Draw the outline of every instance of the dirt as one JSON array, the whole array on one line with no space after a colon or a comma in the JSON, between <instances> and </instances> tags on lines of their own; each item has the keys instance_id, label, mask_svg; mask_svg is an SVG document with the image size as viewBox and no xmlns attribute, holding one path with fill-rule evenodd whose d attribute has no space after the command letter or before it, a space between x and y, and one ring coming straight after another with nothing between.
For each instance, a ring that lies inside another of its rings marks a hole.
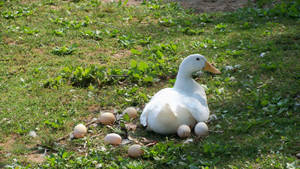
<instances>
[{"instance_id":1,"label":"dirt","mask_svg":"<svg viewBox=\"0 0 300 169\"><path fill-rule=\"evenodd\" d=\"M27 155L27 161L35 163L43 163L46 159L45 160L45 155L43 154L29 154L31 155Z\"/></svg>"},{"instance_id":2,"label":"dirt","mask_svg":"<svg viewBox=\"0 0 300 169\"><path fill-rule=\"evenodd\" d=\"M129 50L121 50L119 51L113 55L113 57L119 59L125 57L127 57L131 55L131 51Z\"/></svg>"},{"instance_id":3,"label":"dirt","mask_svg":"<svg viewBox=\"0 0 300 169\"><path fill-rule=\"evenodd\" d=\"M128 0L126 5L139 5L142 1L143 0ZM106 3L115 2L119 2L119 0L103 0L102 2ZM126 0L122 0L123 2Z\"/></svg>"},{"instance_id":4,"label":"dirt","mask_svg":"<svg viewBox=\"0 0 300 169\"><path fill-rule=\"evenodd\" d=\"M233 11L239 8L245 7L248 3L249 0L170 0L172 1L176 1L180 3L184 8L190 8L195 9L196 12L208 12L227 11Z\"/></svg>"},{"instance_id":5,"label":"dirt","mask_svg":"<svg viewBox=\"0 0 300 169\"><path fill-rule=\"evenodd\" d=\"M168 0L178 2L185 8L191 8L200 13L205 12L209 12L228 11L233 11L239 8L246 7L249 2L249 0ZM140 0L128 0L127 5L139 5L142 1ZM103 0L103 2L114 2L118 0L116 0ZM254 1L256 0L251 0ZM121 0L123 1L125 0Z\"/></svg>"},{"instance_id":6,"label":"dirt","mask_svg":"<svg viewBox=\"0 0 300 169\"><path fill-rule=\"evenodd\" d=\"M1 147L0 152L1 154L1 150L3 154L4 153L10 152L10 151L15 143L17 137L15 136L13 136L9 139L5 140L5 142L0 142L0 149Z\"/></svg>"}]
</instances>

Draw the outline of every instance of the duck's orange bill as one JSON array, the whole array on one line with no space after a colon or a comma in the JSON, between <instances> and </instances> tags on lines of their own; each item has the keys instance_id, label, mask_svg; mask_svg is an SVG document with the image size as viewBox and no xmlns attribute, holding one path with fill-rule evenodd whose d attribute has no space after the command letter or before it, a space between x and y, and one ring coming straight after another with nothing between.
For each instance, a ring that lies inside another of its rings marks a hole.
<instances>
[{"instance_id":1,"label":"duck's orange bill","mask_svg":"<svg viewBox=\"0 0 300 169\"><path fill-rule=\"evenodd\" d=\"M208 71L215 74L221 74L221 72L216 68L208 62L205 63L205 68L204 66L203 70Z\"/></svg>"}]
</instances>

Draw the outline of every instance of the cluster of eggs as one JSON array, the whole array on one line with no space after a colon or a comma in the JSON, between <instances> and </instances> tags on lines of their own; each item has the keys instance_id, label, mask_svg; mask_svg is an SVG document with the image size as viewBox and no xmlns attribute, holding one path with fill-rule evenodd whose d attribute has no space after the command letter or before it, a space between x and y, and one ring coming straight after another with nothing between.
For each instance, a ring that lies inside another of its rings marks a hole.
<instances>
[{"instance_id":1,"label":"cluster of eggs","mask_svg":"<svg viewBox=\"0 0 300 169\"><path fill-rule=\"evenodd\" d=\"M115 115L113 113L105 112L106 113L101 113L99 117L95 122L100 123L104 125L111 125L115 123L116 119ZM120 145L122 142L122 137L119 135L115 133L109 133L111 134L107 134L104 138L104 142L107 144L116 145ZM208 135L208 126L203 122L198 122L194 128L194 132L196 136L203 137ZM130 146L128 150L128 154L129 156L134 158L143 155L143 150L141 145L135 144ZM77 124L79 125L76 125L73 132L73 136L76 138L83 138L87 133L87 128L86 126L82 124ZM190 136L191 132L191 128L187 125L183 124L178 127L177 131L177 135L182 138L186 138ZM137 110L133 107L129 107L124 110L123 114L127 114L129 117L133 119L137 117Z\"/></svg>"},{"instance_id":2,"label":"cluster of eggs","mask_svg":"<svg viewBox=\"0 0 300 169\"><path fill-rule=\"evenodd\" d=\"M105 112L106 113L101 113L99 117L96 121L98 123L100 123L104 125L111 125L115 123L116 119L115 115L113 113ZM104 142L107 144L118 145L122 143L122 137L119 135L115 133L109 133L111 134L107 134L104 138ZM138 145L139 144L135 144L131 146L130 146L128 150L128 154L129 156L134 158L143 155L143 153L142 146ZM74 127L74 129L73 134L74 138L83 138L87 133L87 128L86 126L82 124L79 124ZM137 110L133 107L129 107L125 109L123 113L128 115L132 119L137 117Z\"/></svg>"},{"instance_id":3,"label":"cluster of eggs","mask_svg":"<svg viewBox=\"0 0 300 169\"><path fill-rule=\"evenodd\" d=\"M203 137L208 135L208 125L207 127L206 123L202 122L198 122L194 128L194 131L195 135L199 137ZM182 125L180 125L177 130L177 135L182 138L185 138L190 136L191 132L191 130L189 126L184 124Z\"/></svg>"}]
</instances>

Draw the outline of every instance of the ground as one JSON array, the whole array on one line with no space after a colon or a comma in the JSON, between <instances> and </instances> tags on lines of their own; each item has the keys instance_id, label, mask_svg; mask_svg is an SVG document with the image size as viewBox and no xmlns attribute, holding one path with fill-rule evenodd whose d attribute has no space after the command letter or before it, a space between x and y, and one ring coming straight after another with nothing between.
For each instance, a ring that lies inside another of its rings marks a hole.
<instances>
[{"instance_id":1,"label":"ground","mask_svg":"<svg viewBox=\"0 0 300 169\"><path fill-rule=\"evenodd\" d=\"M300 98L299 87L300 11L298 2L290 0L286 2L271 3L270 8L263 8L270 0L257 0L256 3L241 1L198 1L201 5L191 5L199 9L192 11L177 4L158 1L119 1L79 0L67 1L53 0L31 1L27 0L5 1L0 0L0 152L0 167L47 168L171 168L294 168L300 163L295 154L300 153L298 136L300 117L299 113ZM182 59L191 53L201 53L223 73L218 76L203 72L193 75L194 79L205 88L211 113L214 118L207 122L210 132L206 138L198 138L194 134L185 140L175 135L162 136L148 131L141 126L138 119L131 119L121 113L126 107L133 106L137 108L139 116L145 105L156 92L163 88L173 86L178 68ZM114 125L90 124L102 112L113 112L118 119ZM69 135L78 123L89 124L87 136L80 139L69 139ZM124 140L123 145L113 146L104 144L103 139L107 133L119 133ZM136 160L127 156L128 147L135 143L143 145L145 154ZM37 136L32 135L33 130Z\"/></svg>"},{"instance_id":2,"label":"ground","mask_svg":"<svg viewBox=\"0 0 300 169\"><path fill-rule=\"evenodd\" d=\"M231 11L247 6L249 2L249 0L178 0L182 6L188 9L193 9L197 12L210 12L227 11Z\"/></svg>"}]
</instances>

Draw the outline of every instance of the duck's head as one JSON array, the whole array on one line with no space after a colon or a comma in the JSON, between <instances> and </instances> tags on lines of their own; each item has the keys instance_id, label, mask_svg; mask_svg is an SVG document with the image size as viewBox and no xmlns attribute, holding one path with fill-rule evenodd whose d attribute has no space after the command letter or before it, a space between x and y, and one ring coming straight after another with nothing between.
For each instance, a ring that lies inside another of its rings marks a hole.
<instances>
[{"instance_id":1,"label":"duck's head","mask_svg":"<svg viewBox=\"0 0 300 169\"><path fill-rule=\"evenodd\" d=\"M192 54L185 58L180 65L179 70L180 71L184 71L184 73L191 74L198 71L203 70L208 71L215 74L220 74L221 72L213 66L207 61L205 57L199 54Z\"/></svg>"}]
</instances>

